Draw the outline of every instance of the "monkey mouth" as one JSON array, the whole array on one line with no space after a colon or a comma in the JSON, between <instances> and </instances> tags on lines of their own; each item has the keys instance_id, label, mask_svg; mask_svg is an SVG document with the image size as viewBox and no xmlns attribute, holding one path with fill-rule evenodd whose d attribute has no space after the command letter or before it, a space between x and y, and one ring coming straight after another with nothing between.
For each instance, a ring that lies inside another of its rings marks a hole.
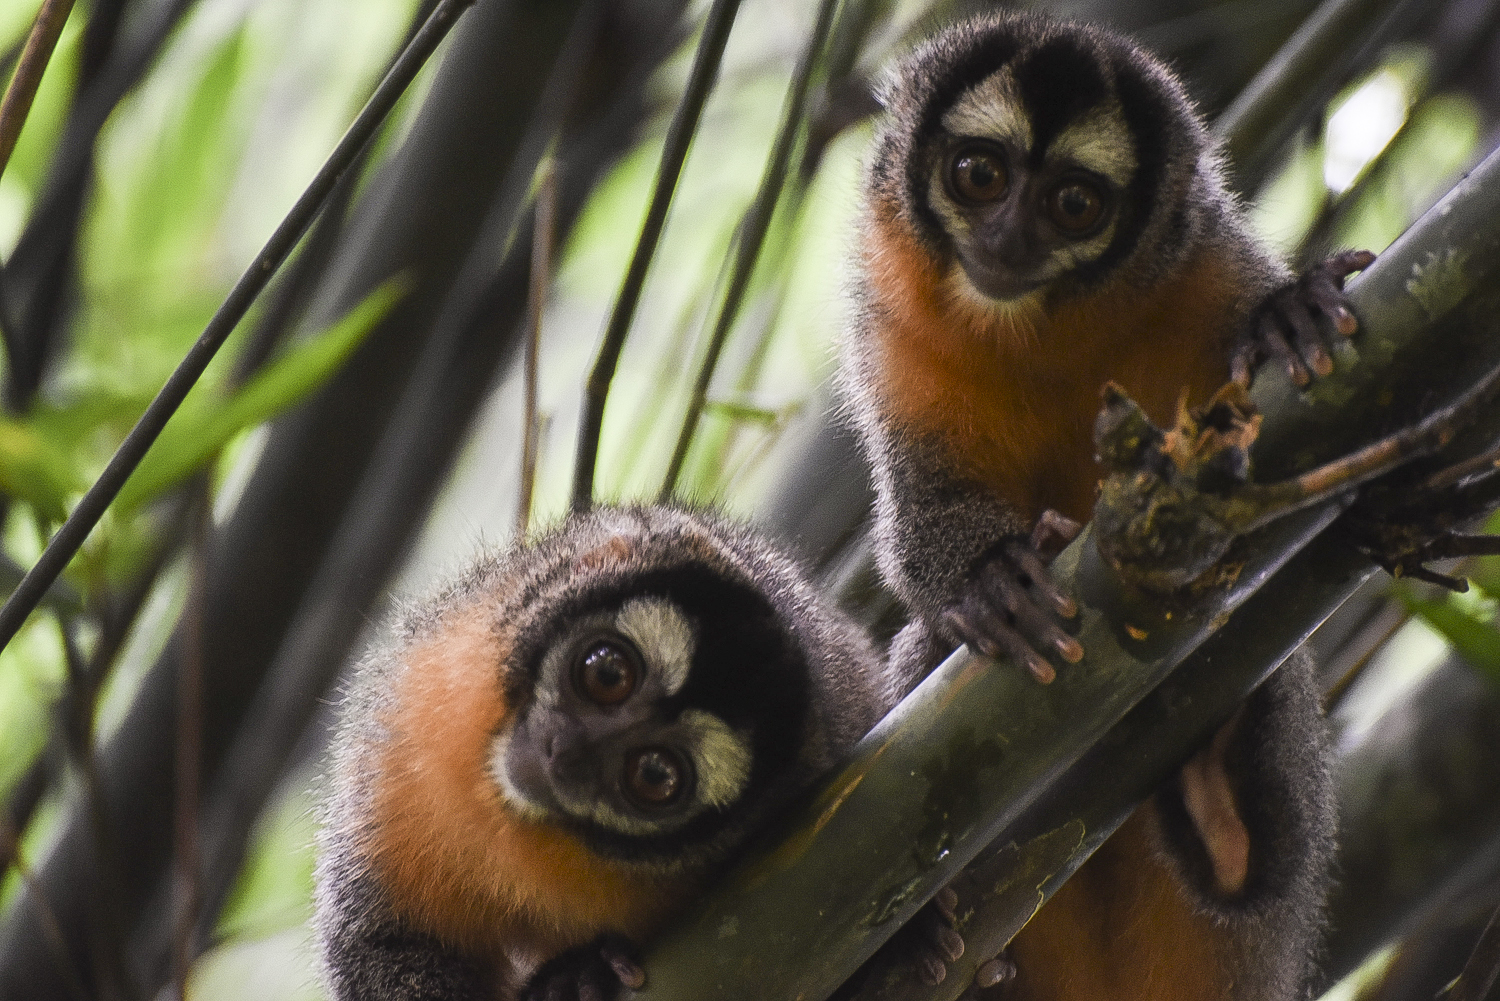
<instances>
[{"instance_id":1,"label":"monkey mouth","mask_svg":"<svg viewBox=\"0 0 1500 1001\"><path fill-rule=\"evenodd\" d=\"M972 288L981 295L997 302L1014 302L1026 297L1046 283L1048 275L1031 272L1019 272L1009 268L992 266L988 263L971 260L965 255L959 254L959 263L965 277Z\"/></svg>"}]
</instances>

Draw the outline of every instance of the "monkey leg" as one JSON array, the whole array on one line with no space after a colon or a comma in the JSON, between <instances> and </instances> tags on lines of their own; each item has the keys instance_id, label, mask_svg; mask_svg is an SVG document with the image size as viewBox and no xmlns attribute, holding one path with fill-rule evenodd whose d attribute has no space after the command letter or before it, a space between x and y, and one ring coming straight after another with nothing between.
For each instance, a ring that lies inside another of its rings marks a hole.
<instances>
[{"instance_id":1,"label":"monkey leg","mask_svg":"<svg viewBox=\"0 0 1500 1001\"><path fill-rule=\"evenodd\" d=\"M961 959L965 949L963 938L954 928L957 893L945 886L883 947L892 962L912 964L923 982L930 985L940 984L947 978L947 964Z\"/></svg>"},{"instance_id":2,"label":"monkey leg","mask_svg":"<svg viewBox=\"0 0 1500 1001\"><path fill-rule=\"evenodd\" d=\"M1013 981L983 997L1019 1001L1146 1001L1291 1001L1302 996L1319 939L1333 843L1334 813L1326 757L1326 737L1309 657L1298 655L1273 676L1182 770L1137 811L1055 895L1012 942L1009 951L1018 971Z\"/></svg>"},{"instance_id":3,"label":"monkey leg","mask_svg":"<svg viewBox=\"0 0 1500 1001\"><path fill-rule=\"evenodd\" d=\"M1352 251L1326 259L1295 280L1272 292L1250 313L1231 355L1232 380L1248 388L1255 368L1262 360L1275 359L1282 363L1296 386L1308 386L1314 374L1324 377L1332 372L1333 364L1329 349L1334 341L1329 331L1346 338L1357 332L1358 324L1343 293L1343 283L1350 274L1368 267L1376 258L1369 251Z\"/></svg>"},{"instance_id":4,"label":"monkey leg","mask_svg":"<svg viewBox=\"0 0 1500 1001\"><path fill-rule=\"evenodd\" d=\"M318 923L330 994L337 1001L477 1001L496 997L500 977L492 964L468 957L408 927L391 913L382 890L349 853L321 863L319 895L322 899Z\"/></svg>"}]
</instances>

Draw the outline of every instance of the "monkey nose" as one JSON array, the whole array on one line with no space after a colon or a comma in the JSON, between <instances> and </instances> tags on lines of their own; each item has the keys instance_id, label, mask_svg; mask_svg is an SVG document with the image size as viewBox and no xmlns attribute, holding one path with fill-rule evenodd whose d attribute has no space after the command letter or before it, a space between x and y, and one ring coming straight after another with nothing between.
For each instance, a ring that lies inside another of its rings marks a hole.
<instances>
[{"instance_id":1,"label":"monkey nose","mask_svg":"<svg viewBox=\"0 0 1500 1001\"><path fill-rule=\"evenodd\" d=\"M580 734L565 730L550 733L544 743L548 768L555 779L573 786L588 780L593 772L593 754Z\"/></svg>"},{"instance_id":2,"label":"monkey nose","mask_svg":"<svg viewBox=\"0 0 1500 1001\"><path fill-rule=\"evenodd\" d=\"M1006 222L1000 222L995 225L985 227L976 236L981 258L993 267L997 266L1017 275L1025 275L1037 266L1040 255L1037 248L1024 232L1020 226Z\"/></svg>"}]
</instances>

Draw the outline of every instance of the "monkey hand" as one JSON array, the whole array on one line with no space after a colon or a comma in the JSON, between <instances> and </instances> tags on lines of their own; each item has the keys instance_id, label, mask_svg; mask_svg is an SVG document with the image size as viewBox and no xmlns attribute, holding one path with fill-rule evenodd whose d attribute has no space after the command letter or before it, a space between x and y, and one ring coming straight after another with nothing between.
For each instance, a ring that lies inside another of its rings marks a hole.
<instances>
[{"instance_id":1,"label":"monkey hand","mask_svg":"<svg viewBox=\"0 0 1500 1001\"><path fill-rule=\"evenodd\" d=\"M1059 627L1057 620L1075 617L1077 604L1054 584L1046 565L1052 554L1079 532L1080 525L1052 510L1043 514L1029 539L1017 537L1004 539L981 558L965 587L940 615L940 627L949 637L991 657L1008 656L1044 684L1052 682L1056 671L1039 649L1050 648L1072 664L1084 656L1081 645Z\"/></svg>"},{"instance_id":2,"label":"monkey hand","mask_svg":"<svg viewBox=\"0 0 1500 1001\"><path fill-rule=\"evenodd\" d=\"M645 975L638 961L632 944L621 935L606 933L588 944L571 949L544 963L521 992L521 1001L613 1001L619 996L621 986L639 990L645 983Z\"/></svg>"},{"instance_id":3,"label":"monkey hand","mask_svg":"<svg viewBox=\"0 0 1500 1001\"><path fill-rule=\"evenodd\" d=\"M1309 384L1313 375L1326 376L1334 370L1329 349L1333 341L1329 328L1344 338L1354 335L1359 325L1343 293L1344 280L1352 273L1367 268L1376 258L1368 251L1349 251L1326 259L1295 280L1272 292L1252 311L1231 355L1232 380L1248 388L1255 368L1262 360L1279 359L1294 383L1301 388Z\"/></svg>"}]
</instances>

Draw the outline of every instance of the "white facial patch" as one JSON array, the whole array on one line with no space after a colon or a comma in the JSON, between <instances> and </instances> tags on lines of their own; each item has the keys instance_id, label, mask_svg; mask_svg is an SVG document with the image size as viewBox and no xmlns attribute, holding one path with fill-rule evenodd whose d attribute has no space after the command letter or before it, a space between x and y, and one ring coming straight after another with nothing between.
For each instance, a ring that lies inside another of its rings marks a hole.
<instances>
[{"instance_id":1,"label":"white facial patch","mask_svg":"<svg viewBox=\"0 0 1500 1001\"><path fill-rule=\"evenodd\" d=\"M679 723L686 731L684 745L694 759L697 781L695 798L707 805L717 807L727 806L738 799L749 779L753 756L748 739L732 729L720 718L702 710L690 709L680 714Z\"/></svg>"},{"instance_id":2,"label":"white facial patch","mask_svg":"<svg viewBox=\"0 0 1500 1001\"><path fill-rule=\"evenodd\" d=\"M1024 110L1012 70L1007 66L979 83L963 94L943 116L942 125L949 134L964 137L985 138L1004 143L1009 143L1020 149L1029 150L1033 142L1031 123Z\"/></svg>"},{"instance_id":3,"label":"white facial patch","mask_svg":"<svg viewBox=\"0 0 1500 1001\"><path fill-rule=\"evenodd\" d=\"M1105 177L1118 189L1124 189L1134 177L1139 165L1135 154L1133 136L1124 119L1118 100L1111 101L1091 110L1061 133L1049 146L1046 154L1049 162L1063 161L1083 168Z\"/></svg>"},{"instance_id":4,"label":"white facial patch","mask_svg":"<svg viewBox=\"0 0 1500 1001\"><path fill-rule=\"evenodd\" d=\"M507 765L507 757L512 731L508 727L493 738L490 745L489 762L489 771L507 805L523 818L535 821L546 820L548 812L532 801L512 782Z\"/></svg>"},{"instance_id":5,"label":"white facial patch","mask_svg":"<svg viewBox=\"0 0 1500 1001\"><path fill-rule=\"evenodd\" d=\"M1006 338L1012 347L1035 348L1040 346L1036 332L1045 315L1042 305L1044 290L1039 288L1011 300L997 300L975 287L962 265L955 261L946 276L944 288L949 300L961 306L961 312L985 318L984 328L987 333ZM1055 258L1049 261L1042 280L1049 281L1063 270Z\"/></svg>"},{"instance_id":6,"label":"white facial patch","mask_svg":"<svg viewBox=\"0 0 1500 1001\"><path fill-rule=\"evenodd\" d=\"M687 680L695 647L695 639L692 626L672 603L662 598L637 598L624 603L615 618L615 626L619 633L634 643L667 695L677 694Z\"/></svg>"}]
</instances>

